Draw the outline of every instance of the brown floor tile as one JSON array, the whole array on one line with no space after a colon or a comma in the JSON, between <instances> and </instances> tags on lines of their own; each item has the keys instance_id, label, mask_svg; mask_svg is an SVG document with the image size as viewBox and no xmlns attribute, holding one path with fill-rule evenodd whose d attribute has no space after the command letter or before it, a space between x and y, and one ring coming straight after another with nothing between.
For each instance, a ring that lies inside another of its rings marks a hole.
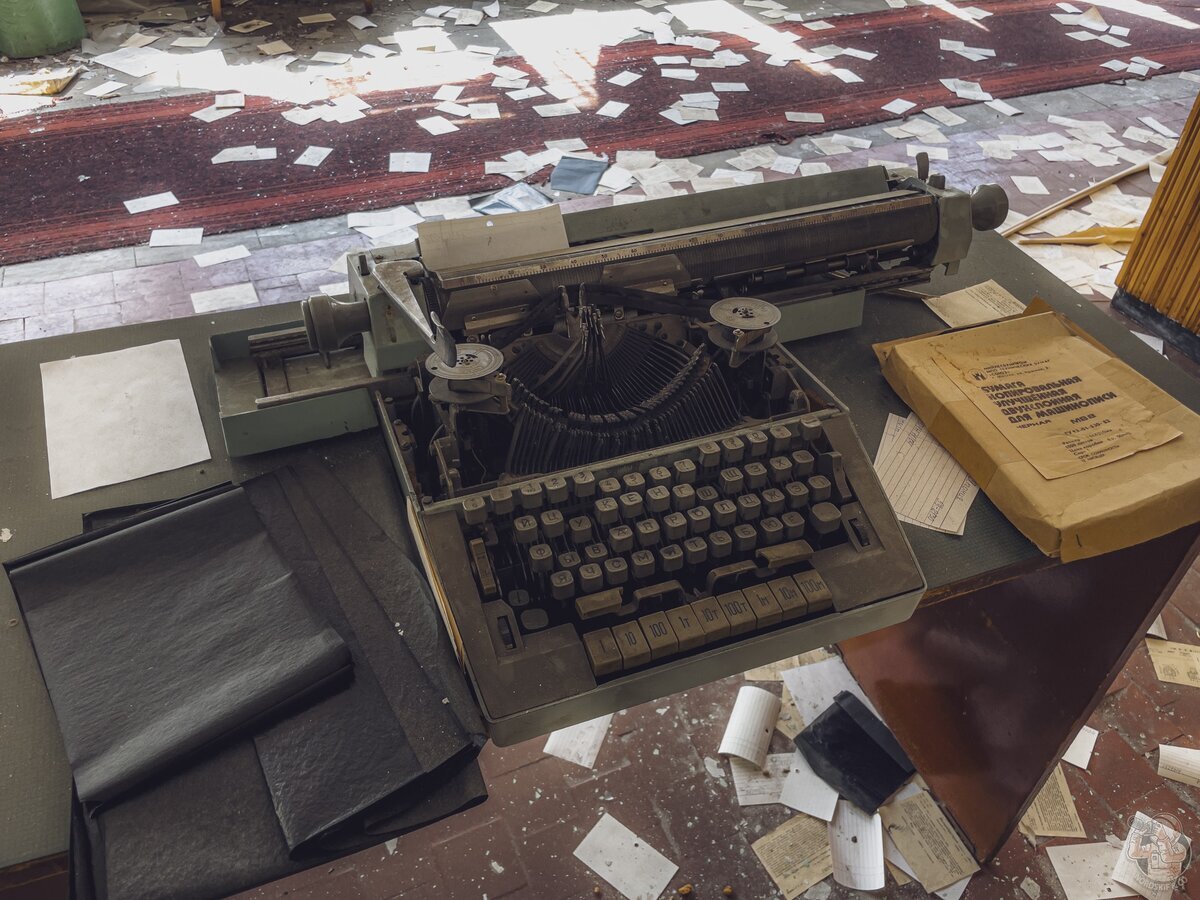
<instances>
[{"instance_id":1,"label":"brown floor tile","mask_svg":"<svg viewBox=\"0 0 1200 900\"><path fill-rule=\"evenodd\" d=\"M1157 707L1140 686L1131 683L1122 691L1108 699L1103 708L1103 718L1111 727L1115 728L1136 752L1145 754L1161 743L1170 743L1188 730L1167 711Z\"/></svg>"},{"instance_id":2,"label":"brown floor tile","mask_svg":"<svg viewBox=\"0 0 1200 900\"><path fill-rule=\"evenodd\" d=\"M1136 752L1116 730L1102 732L1097 741L1096 750L1089 765L1086 782L1113 811L1125 808L1147 794L1160 784L1161 780L1145 758Z\"/></svg>"},{"instance_id":3,"label":"brown floor tile","mask_svg":"<svg viewBox=\"0 0 1200 900\"><path fill-rule=\"evenodd\" d=\"M442 896L483 897L496 898L508 896L527 890L528 884L518 845L504 819L494 819L481 826L461 833L433 846L433 853L443 877L441 883L431 886Z\"/></svg>"}]
</instances>

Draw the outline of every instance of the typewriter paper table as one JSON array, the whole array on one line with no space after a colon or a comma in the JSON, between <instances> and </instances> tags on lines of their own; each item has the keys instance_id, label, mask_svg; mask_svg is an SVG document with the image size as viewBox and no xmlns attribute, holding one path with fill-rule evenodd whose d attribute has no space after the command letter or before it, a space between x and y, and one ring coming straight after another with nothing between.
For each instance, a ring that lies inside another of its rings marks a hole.
<instances>
[{"instance_id":1,"label":"typewriter paper table","mask_svg":"<svg viewBox=\"0 0 1200 900\"><path fill-rule=\"evenodd\" d=\"M963 538L905 527L931 588L910 621L841 644L848 664L983 861L995 854L1077 730L1098 703L1196 553L1200 528L1187 529L1121 552L1069 565L1045 558L981 495L972 508ZM224 455L207 337L211 334L298 320L296 303L64 336L0 347L0 370L7 388L0 395L0 525L12 529L13 538L0 546L5 561L78 533L85 512L163 501L272 468L286 458L286 451L232 462ZM173 338L181 339L214 458L209 462L53 501L48 500L38 363ZM62 853L67 844L69 777L44 689L6 578L0 580L0 650L0 724L0 869L44 857L44 862L19 872L0 872L0 890L45 876L37 896L66 895ZM936 329L941 323L920 302L870 297L859 329L798 342L789 348L848 406L862 442L871 451L877 445L888 413L908 412L882 379L871 344ZM979 234L957 277L935 279L931 290L941 293L993 278L1018 297L1038 295L1079 323L1135 368L1194 410L1200 411L1200 386L995 233ZM346 440L384 452L383 441L359 437Z\"/></svg>"}]
</instances>

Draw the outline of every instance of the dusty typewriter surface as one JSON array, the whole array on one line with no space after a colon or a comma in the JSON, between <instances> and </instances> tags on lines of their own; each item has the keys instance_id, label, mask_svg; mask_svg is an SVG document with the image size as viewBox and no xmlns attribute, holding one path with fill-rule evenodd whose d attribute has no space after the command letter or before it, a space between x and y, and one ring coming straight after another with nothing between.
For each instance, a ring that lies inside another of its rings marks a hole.
<instances>
[{"instance_id":1,"label":"dusty typewriter surface","mask_svg":"<svg viewBox=\"0 0 1200 900\"><path fill-rule=\"evenodd\" d=\"M498 367L484 396L458 395L427 361L417 401L393 410L428 559L480 703L498 742L505 743L658 697L906 618L924 582L847 415L768 329L739 331L714 320L706 308L697 317L625 310L610 302L567 304L552 326L496 346L458 345L463 366ZM725 302L722 318L771 314L770 304ZM899 598L910 600L907 609L881 621L871 611Z\"/></svg>"}]
</instances>

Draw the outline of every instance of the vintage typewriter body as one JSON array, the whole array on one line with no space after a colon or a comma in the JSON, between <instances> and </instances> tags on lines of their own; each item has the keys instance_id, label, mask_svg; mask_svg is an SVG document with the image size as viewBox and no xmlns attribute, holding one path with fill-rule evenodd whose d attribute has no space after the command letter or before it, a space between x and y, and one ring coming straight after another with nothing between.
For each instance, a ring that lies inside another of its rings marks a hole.
<instances>
[{"instance_id":1,"label":"vintage typewriter body","mask_svg":"<svg viewBox=\"0 0 1200 900\"><path fill-rule=\"evenodd\" d=\"M214 339L223 421L231 453L248 452L381 423L406 497L420 555L495 741L507 744L908 618L926 584L844 408L785 346L785 341L858 324L863 291L903 287L965 257L973 226L991 228L1004 217L1004 194L991 187L971 197L923 176L894 178L877 168L561 216L556 210L445 223L421 231L417 244L350 256L350 298L314 297L304 303L304 328Z\"/></svg>"}]
</instances>

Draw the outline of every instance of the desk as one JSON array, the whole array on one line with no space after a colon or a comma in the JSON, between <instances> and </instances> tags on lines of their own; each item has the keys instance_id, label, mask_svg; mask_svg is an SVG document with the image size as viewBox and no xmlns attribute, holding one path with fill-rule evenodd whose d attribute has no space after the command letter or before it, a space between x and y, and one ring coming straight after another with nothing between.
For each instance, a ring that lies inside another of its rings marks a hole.
<instances>
[{"instance_id":1,"label":"desk","mask_svg":"<svg viewBox=\"0 0 1200 900\"><path fill-rule=\"evenodd\" d=\"M1196 552L1198 529L1189 529L1110 556L1065 566L1044 557L980 494L961 539L910 526L906 529L931 588L911 621L846 643L842 648L849 664L983 860L992 855L1077 728L1093 709ZM230 461L222 446L207 338L209 334L297 320L298 309L290 304L58 337L0 348L0 422L0 525L15 533L0 549L0 559L10 559L80 531L82 515L90 511L165 500L275 467L285 453ZM214 458L207 463L51 502L48 495L38 362L176 337L183 345ZM6 578L0 582L0 741L0 868L45 857L47 872L62 864L52 859L66 847L68 776L54 721ZM919 302L871 297L860 329L796 343L792 350L849 406L865 447L876 447L888 412L907 412L881 378L871 343L940 328L940 322ZM1192 409L1200 411L1200 385L996 234L980 235L957 276L934 278L933 291L951 291L992 277L1020 298L1038 294Z\"/></svg>"}]
</instances>

